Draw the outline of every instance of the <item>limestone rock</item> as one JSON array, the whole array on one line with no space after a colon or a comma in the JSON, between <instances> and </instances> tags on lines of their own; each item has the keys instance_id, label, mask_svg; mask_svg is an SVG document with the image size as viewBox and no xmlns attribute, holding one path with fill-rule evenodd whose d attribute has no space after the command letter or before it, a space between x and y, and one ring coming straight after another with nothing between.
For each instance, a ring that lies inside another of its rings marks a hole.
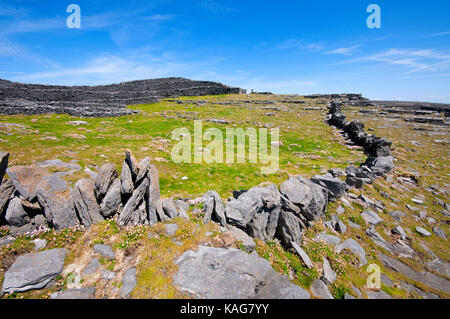
<instances>
[{"instance_id":1,"label":"limestone rock","mask_svg":"<svg viewBox=\"0 0 450 319\"><path fill-rule=\"evenodd\" d=\"M33 289L40 289L45 287L58 275L62 272L64 264L64 259L67 253L66 249L52 249L40 252L30 253L17 257L17 258L5 274L2 291L5 293L21 292Z\"/></svg>"},{"instance_id":2,"label":"limestone rock","mask_svg":"<svg viewBox=\"0 0 450 319\"><path fill-rule=\"evenodd\" d=\"M334 299L327 286L322 280L318 279L316 279L311 286L311 288L310 289L313 295L314 296L321 299Z\"/></svg>"},{"instance_id":3,"label":"limestone rock","mask_svg":"<svg viewBox=\"0 0 450 319\"><path fill-rule=\"evenodd\" d=\"M16 197L14 197L14 198L10 200L6 213L5 218L9 225L16 227L20 227L25 225L26 224L30 223L30 218L23 208L20 198Z\"/></svg>"},{"instance_id":4,"label":"limestone rock","mask_svg":"<svg viewBox=\"0 0 450 319\"><path fill-rule=\"evenodd\" d=\"M119 178L116 178L112 183L102 201L100 207L100 211L102 216L106 218L114 216L119 210L121 203L121 183Z\"/></svg>"},{"instance_id":5,"label":"limestone rock","mask_svg":"<svg viewBox=\"0 0 450 319\"><path fill-rule=\"evenodd\" d=\"M123 276L122 281L122 286L120 290L120 295L124 298L128 297L135 287L137 283L136 278L136 274L137 270L133 267L126 270Z\"/></svg>"},{"instance_id":6,"label":"limestone rock","mask_svg":"<svg viewBox=\"0 0 450 319\"><path fill-rule=\"evenodd\" d=\"M257 299L261 298L284 299L308 299L310 294L302 288L293 284L287 279L274 271L267 260L236 249L229 249L201 246L196 251L187 251L175 261L179 268L173 283L182 291L200 299Z\"/></svg>"},{"instance_id":7,"label":"limestone rock","mask_svg":"<svg viewBox=\"0 0 450 319\"><path fill-rule=\"evenodd\" d=\"M118 174L113 164L104 164L100 169L95 180L95 193L96 197L99 202L104 198L113 182L114 181L115 181L118 176Z\"/></svg>"},{"instance_id":8,"label":"limestone rock","mask_svg":"<svg viewBox=\"0 0 450 319\"><path fill-rule=\"evenodd\" d=\"M76 183L74 188L72 197L74 204L74 206L82 223L87 227L88 227L101 221L104 219L100 212L100 207L97 202L94 191L94 187L93 183L89 180L85 179L81 179Z\"/></svg>"}]
</instances>

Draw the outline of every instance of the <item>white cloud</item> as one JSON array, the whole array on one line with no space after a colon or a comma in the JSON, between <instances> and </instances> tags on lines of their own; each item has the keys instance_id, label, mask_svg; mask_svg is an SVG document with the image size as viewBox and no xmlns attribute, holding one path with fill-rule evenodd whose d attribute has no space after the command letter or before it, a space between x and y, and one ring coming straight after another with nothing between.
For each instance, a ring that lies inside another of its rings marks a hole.
<instances>
[{"instance_id":1,"label":"white cloud","mask_svg":"<svg viewBox=\"0 0 450 319\"><path fill-rule=\"evenodd\" d=\"M331 54L346 55L350 55L354 54L354 52L362 45L354 45L356 46L340 48L333 50L325 52L327 54Z\"/></svg>"},{"instance_id":2,"label":"white cloud","mask_svg":"<svg viewBox=\"0 0 450 319\"><path fill-rule=\"evenodd\" d=\"M446 32L442 32L431 34L424 36L422 36L426 38L431 37L437 37L441 36L450 35L450 31L444 31Z\"/></svg>"}]
</instances>

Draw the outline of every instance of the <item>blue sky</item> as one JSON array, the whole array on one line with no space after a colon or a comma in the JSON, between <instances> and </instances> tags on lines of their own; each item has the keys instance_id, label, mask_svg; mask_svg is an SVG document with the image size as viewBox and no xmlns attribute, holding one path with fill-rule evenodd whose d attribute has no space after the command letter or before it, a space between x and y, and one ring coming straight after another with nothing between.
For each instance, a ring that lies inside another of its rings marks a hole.
<instances>
[{"instance_id":1,"label":"blue sky","mask_svg":"<svg viewBox=\"0 0 450 319\"><path fill-rule=\"evenodd\" d=\"M93 1L69 0L0 0L0 78L23 82L50 84L78 85L105 84L140 79L173 76L181 76L193 79L218 81L229 85L262 91L305 94L320 93L361 93L373 99L420 100L450 103L450 0L413 1L393 0L300 1L202 0ZM71 2L81 6L81 29L68 29L66 8ZM367 16L366 8L373 2L381 7L381 29L369 29L366 24Z\"/></svg>"}]
</instances>

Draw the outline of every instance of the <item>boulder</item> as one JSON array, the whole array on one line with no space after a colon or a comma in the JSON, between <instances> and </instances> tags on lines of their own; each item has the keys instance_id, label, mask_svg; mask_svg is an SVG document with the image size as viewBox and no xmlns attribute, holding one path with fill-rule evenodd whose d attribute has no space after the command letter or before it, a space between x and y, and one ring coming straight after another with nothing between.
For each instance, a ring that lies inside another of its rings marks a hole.
<instances>
[{"instance_id":1,"label":"boulder","mask_svg":"<svg viewBox=\"0 0 450 319\"><path fill-rule=\"evenodd\" d=\"M0 216L2 216L4 212L8 202L11 196L14 192L15 188L11 180L6 180L1 183L0 188Z\"/></svg>"},{"instance_id":2,"label":"boulder","mask_svg":"<svg viewBox=\"0 0 450 319\"><path fill-rule=\"evenodd\" d=\"M85 268L82 273L82 277L84 278L96 273L98 270L102 268L102 266L98 258L94 257L95 258L92 258L88 265Z\"/></svg>"},{"instance_id":3,"label":"boulder","mask_svg":"<svg viewBox=\"0 0 450 319\"><path fill-rule=\"evenodd\" d=\"M286 247L290 247L292 242L297 243L301 243L301 238L303 231L306 227L302 221L296 216L292 213L288 211L281 211L279 217L278 224L276 232L276 236Z\"/></svg>"},{"instance_id":4,"label":"boulder","mask_svg":"<svg viewBox=\"0 0 450 319\"><path fill-rule=\"evenodd\" d=\"M337 253L339 253L344 249L348 249L352 251L359 258L360 262L360 266L364 266L367 262L365 250L353 239L349 238L342 243L337 245L335 249Z\"/></svg>"},{"instance_id":5,"label":"boulder","mask_svg":"<svg viewBox=\"0 0 450 319\"><path fill-rule=\"evenodd\" d=\"M85 179L80 179L75 185L72 196L74 206L82 223L87 227L88 227L101 221L104 219L100 212L100 207L97 202L94 191L94 187L93 183L89 180Z\"/></svg>"},{"instance_id":6,"label":"boulder","mask_svg":"<svg viewBox=\"0 0 450 319\"><path fill-rule=\"evenodd\" d=\"M100 211L102 216L106 218L114 216L119 210L121 203L121 183L119 178L116 178L112 183L109 188L106 194L102 200L100 206Z\"/></svg>"},{"instance_id":7,"label":"boulder","mask_svg":"<svg viewBox=\"0 0 450 319\"><path fill-rule=\"evenodd\" d=\"M0 184L2 184L4 175L5 175L8 165L9 156L10 154L6 152L1 151L0 154Z\"/></svg>"},{"instance_id":8,"label":"boulder","mask_svg":"<svg viewBox=\"0 0 450 319\"><path fill-rule=\"evenodd\" d=\"M370 210L366 210L361 213L361 217L365 220L365 222L371 225L377 225L384 221L379 216L379 215L374 212Z\"/></svg>"},{"instance_id":9,"label":"boulder","mask_svg":"<svg viewBox=\"0 0 450 319\"><path fill-rule=\"evenodd\" d=\"M121 179L121 190L122 194L126 195L130 195L132 194L134 189L134 185L131 171L126 161L124 161L122 166Z\"/></svg>"},{"instance_id":10,"label":"boulder","mask_svg":"<svg viewBox=\"0 0 450 319\"><path fill-rule=\"evenodd\" d=\"M446 233L440 228L436 226L435 225L432 229L434 234L443 239L446 239Z\"/></svg>"},{"instance_id":11,"label":"boulder","mask_svg":"<svg viewBox=\"0 0 450 319\"><path fill-rule=\"evenodd\" d=\"M329 199L332 200L338 199L344 196L346 192L346 183L339 179L328 174L326 175L316 175L310 180L313 182L323 187L328 190L329 194Z\"/></svg>"},{"instance_id":12,"label":"boulder","mask_svg":"<svg viewBox=\"0 0 450 319\"><path fill-rule=\"evenodd\" d=\"M67 184L65 180L61 179L58 175L52 173L52 175L45 177L41 182L37 191L37 196L39 204L44 210L45 217L49 225L58 230L74 226L80 223L70 194L73 192Z\"/></svg>"},{"instance_id":13,"label":"boulder","mask_svg":"<svg viewBox=\"0 0 450 319\"><path fill-rule=\"evenodd\" d=\"M326 208L328 202L327 191L322 187L315 183L306 180L300 176L296 176L291 178L280 185L280 193L290 202L299 208L302 215L309 221L318 221L323 214ZM291 205L285 201L283 203L283 209L292 210Z\"/></svg>"},{"instance_id":14,"label":"boulder","mask_svg":"<svg viewBox=\"0 0 450 319\"><path fill-rule=\"evenodd\" d=\"M66 249L53 249L40 252L28 253L24 255L17 257L12 265L5 274L2 290L5 293L21 292L33 289L41 289L45 287L55 279L62 272L64 265L64 261L67 251Z\"/></svg>"},{"instance_id":15,"label":"boulder","mask_svg":"<svg viewBox=\"0 0 450 319\"><path fill-rule=\"evenodd\" d=\"M341 240L339 237L333 235L329 235L324 232L325 233L318 234L314 239L315 242L319 241L324 242L330 245L336 246L336 245L340 244Z\"/></svg>"},{"instance_id":16,"label":"boulder","mask_svg":"<svg viewBox=\"0 0 450 319\"><path fill-rule=\"evenodd\" d=\"M316 279L311 286L311 288L310 289L313 296L322 299L334 299L327 286L322 280L318 279Z\"/></svg>"},{"instance_id":17,"label":"boulder","mask_svg":"<svg viewBox=\"0 0 450 319\"><path fill-rule=\"evenodd\" d=\"M261 199L263 203L263 207L254 214L247 226L247 232L251 237L260 239L265 241L273 238L277 230L278 222L281 209L281 196L275 184L271 183L265 187L258 187L257 189L260 193Z\"/></svg>"},{"instance_id":18,"label":"boulder","mask_svg":"<svg viewBox=\"0 0 450 319\"><path fill-rule=\"evenodd\" d=\"M6 212L5 218L8 224L15 227L20 227L25 225L26 224L30 223L30 218L23 208L20 198L16 197L12 198L14 199L11 199L8 205Z\"/></svg>"},{"instance_id":19,"label":"boulder","mask_svg":"<svg viewBox=\"0 0 450 319\"><path fill-rule=\"evenodd\" d=\"M216 191L211 190L206 193L202 196L205 200L204 212L205 212L204 218L204 222L209 222L209 218L219 223L221 226L226 227L227 223L225 213L225 208L222 200L220 196ZM211 202L211 198L213 199Z\"/></svg>"},{"instance_id":20,"label":"boulder","mask_svg":"<svg viewBox=\"0 0 450 319\"><path fill-rule=\"evenodd\" d=\"M310 258L307 254L297 243L293 242L291 242L291 246L300 257L306 267L311 268L315 267Z\"/></svg>"},{"instance_id":21,"label":"boulder","mask_svg":"<svg viewBox=\"0 0 450 319\"><path fill-rule=\"evenodd\" d=\"M125 161L130 169L132 176L133 182L135 182L137 177L139 173L139 163L129 149L128 148L125 152L126 158L125 156Z\"/></svg>"},{"instance_id":22,"label":"boulder","mask_svg":"<svg viewBox=\"0 0 450 319\"><path fill-rule=\"evenodd\" d=\"M18 192L26 199L32 202L36 200L37 194L38 186L44 178L50 176L51 174L47 169L39 167L25 166L15 166L7 169L7 173Z\"/></svg>"},{"instance_id":23,"label":"boulder","mask_svg":"<svg viewBox=\"0 0 450 319\"><path fill-rule=\"evenodd\" d=\"M333 283L336 280L337 276L336 274L331 267L331 266L327 258L323 257L323 272L322 281L327 284L329 285Z\"/></svg>"},{"instance_id":24,"label":"boulder","mask_svg":"<svg viewBox=\"0 0 450 319\"><path fill-rule=\"evenodd\" d=\"M415 228L417 232L423 236L427 237L431 236L431 233L422 227L420 226L416 226Z\"/></svg>"},{"instance_id":25,"label":"boulder","mask_svg":"<svg viewBox=\"0 0 450 319\"><path fill-rule=\"evenodd\" d=\"M195 298L204 299L258 299L262 298L279 299L309 299L309 293L302 288L293 284L286 278L274 271L267 260L251 254L232 248L226 249L213 247L199 246L196 252L191 250L184 253L176 262L178 269L173 282L179 289Z\"/></svg>"},{"instance_id":26,"label":"boulder","mask_svg":"<svg viewBox=\"0 0 450 319\"><path fill-rule=\"evenodd\" d=\"M180 200L175 200L174 203L176 208L178 212L178 216L183 218L185 219L189 219L189 214L188 216L187 212L189 209L189 204L184 201Z\"/></svg>"},{"instance_id":27,"label":"boulder","mask_svg":"<svg viewBox=\"0 0 450 319\"><path fill-rule=\"evenodd\" d=\"M147 209L149 216L149 220L150 226L158 222L158 214L161 218L163 214L162 209L162 203L160 199L160 194L159 175L156 166L150 165L148 172L149 183L149 187L146 196ZM159 209L159 214L157 213Z\"/></svg>"},{"instance_id":28,"label":"boulder","mask_svg":"<svg viewBox=\"0 0 450 319\"><path fill-rule=\"evenodd\" d=\"M178 230L178 225L176 224L164 224L166 236L173 236L175 235L177 230Z\"/></svg>"},{"instance_id":29,"label":"boulder","mask_svg":"<svg viewBox=\"0 0 450 319\"><path fill-rule=\"evenodd\" d=\"M390 231L394 234L395 234L399 235L402 240L405 240L407 237L406 233L401 226L397 226Z\"/></svg>"},{"instance_id":30,"label":"boulder","mask_svg":"<svg viewBox=\"0 0 450 319\"><path fill-rule=\"evenodd\" d=\"M391 156L381 156L377 157L368 157L365 163L365 165L371 169L375 175L382 176L384 175L392 172L394 168L393 157Z\"/></svg>"},{"instance_id":31,"label":"boulder","mask_svg":"<svg viewBox=\"0 0 450 319\"><path fill-rule=\"evenodd\" d=\"M135 212L143 200L146 193L148 189L150 182L149 178L145 178L138 187L134 191L130 199L128 200L119 216L119 222L120 226L127 226L131 221L133 213Z\"/></svg>"},{"instance_id":32,"label":"boulder","mask_svg":"<svg viewBox=\"0 0 450 319\"><path fill-rule=\"evenodd\" d=\"M139 184L147 175L150 168L151 163L151 159L149 157L145 157L138 165L138 174L136 178L135 184Z\"/></svg>"},{"instance_id":33,"label":"boulder","mask_svg":"<svg viewBox=\"0 0 450 319\"><path fill-rule=\"evenodd\" d=\"M176 218L178 215L178 211L172 198L167 198L162 201L162 207L165 214L169 219Z\"/></svg>"},{"instance_id":34,"label":"boulder","mask_svg":"<svg viewBox=\"0 0 450 319\"><path fill-rule=\"evenodd\" d=\"M118 175L118 174L113 164L105 164L99 170L95 180L95 194L98 201L99 202L101 202L103 198L104 198L113 182L117 179Z\"/></svg>"}]
</instances>

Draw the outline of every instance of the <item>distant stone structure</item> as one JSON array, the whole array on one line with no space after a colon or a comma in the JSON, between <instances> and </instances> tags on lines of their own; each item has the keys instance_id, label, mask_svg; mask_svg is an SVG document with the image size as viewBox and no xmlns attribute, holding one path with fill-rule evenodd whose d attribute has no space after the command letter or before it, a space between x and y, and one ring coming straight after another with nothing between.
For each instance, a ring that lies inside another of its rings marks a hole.
<instances>
[{"instance_id":1,"label":"distant stone structure","mask_svg":"<svg viewBox=\"0 0 450 319\"><path fill-rule=\"evenodd\" d=\"M243 94L247 92L240 88L230 87L217 82L199 81L194 81L182 78L164 78L126 82L117 84L94 86L62 86L31 84L24 84L0 79L0 114L6 115L21 114L38 114L55 113L86 117L107 117L134 114L132 110L125 108L129 105L157 102L161 98L184 96L195 96L229 94Z\"/></svg>"}]
</instances>

